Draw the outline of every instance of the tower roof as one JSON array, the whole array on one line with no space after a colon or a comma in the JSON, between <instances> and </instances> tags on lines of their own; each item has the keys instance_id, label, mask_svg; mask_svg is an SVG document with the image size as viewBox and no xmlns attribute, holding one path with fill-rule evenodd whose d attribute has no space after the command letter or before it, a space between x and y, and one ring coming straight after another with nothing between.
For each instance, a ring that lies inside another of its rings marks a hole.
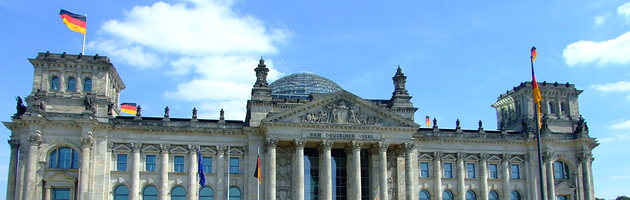
<instances>
[{"instance_id":1,"label":"tower roof","mask_svg":"<svg viewBox=\"0 0 630 200\"><path fill-rule=\"evenodd\" d=\"M326 78L317 75L313 73L296 73L284 77L277 80L270 84L270 86L272 89L272 95L277 96L290 96L303 97L308 96L313 93L333 93L342 90L342 88L334 82Z\"/></svg>"}]
</instances>

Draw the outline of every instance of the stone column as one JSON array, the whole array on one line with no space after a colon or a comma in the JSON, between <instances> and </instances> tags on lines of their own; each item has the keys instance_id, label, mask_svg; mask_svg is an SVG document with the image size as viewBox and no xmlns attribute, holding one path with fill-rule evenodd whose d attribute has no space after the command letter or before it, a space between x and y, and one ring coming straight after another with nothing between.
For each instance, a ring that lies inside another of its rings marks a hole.
<instances>
[{"instance_id":1,"label":"stone column","mask_svg":"<svg viewBox=\"0 0 630 200\"><path fill-rule=\"evenodd\" d=\"M510 175L509 171L510 167L509 160L512 156L509 154L503 154L503 159L501 163L502 179L503 196L502 199L511 199L511 189L509 183L510 179Z\"/></svg>"},{"instance_id":2,"label":"stone column","mask_svg":"<svg viewBox=\"0 0 630 200\"><path fill-rule=\"evenodd\" d=\"M441 152L434 152L434 161L433 165L434 171L434 195L436 200L441 200L442 198L441 180L442 176L442 167L441 158L444 154Z\"/></svg>"},{"instance_id":3,"label":"stone column","mask_svg":"<svg viewBox=\"0 0 630 200\"><path fill-rule=\"evenodd\" d=\"M8 142L10 146L11 150L10 160L9 165L9 171L7 183L7 188L6 199L9 200L13 200L15 199L16 187L16 180L18 164L17 159L18 158L19 146L20 145L19 140L15 139L9 139Z\"/></svg>"},{"instance_id":4,"label":"stone column","mask_svg":"<svg viewBox=\"0 0 630 200\"><path fill-rule=\"evenodd\" d=\"M168 179L169 181L169 158L170 144L160 144L161 163L160 168L160 181L159 196L161 200L168 200L169 186Z\"/></svg>"},{"instance_id":5,"label":"stone column","mask_svg":"<svg viewBox=\"0 0 630 200\"><path fill-rule=\"evenodd\" d=\"M361 199L362 194L361 187L362 189L361 176L361 147L363 146L363 142L359 141L353 141L349 144L352 154L352 165L351 163L352 168L348 169L348 171L351 176L349 180L350 185L353 190L349 190L349 199Z\"/></svg>"},{"instance_id":6,"label":"stone column","mask_svg":"<svg viewBox=\"0 0 630 200\"><path fill-rule=\"evenodd\" d=\"M79 183L78 185L79 189L78 192L78 196L80 200L85 200L90 199L88 195L89 191L88 187L90 182L89 181L90 173L89 175L90 167L90 158L91 150L94 144L94 140L93 137L92 132L88 132L85 136L81 138L82 145L81 160L79 179Z\"/></svg>"},{"instance_id":7,"label":"stone column","mask_svg":"<svg viewBox=\"0 0 630 200\"><path fill-rule=\"evenodd\" d=\"M215 194L216 192L215 197L217 197L217 199L222 199L223 197L227 197L226 192L228 188L226 188L225 180L226 176L226 172L230 172L227 168L230 166L226 166L225 154L227 150L227 146L216 146L218 160L217 158L216 177L216 181L215 188L216 186Z\"/></svg>"},{"instance_id":8,"label":"stone column","mask_svg":"<svg viewBox=\"0 0 630 200\"><path fill-rule=\"evenodd\" d=\"M589 152L582 152L578 153L578 162L579 160L581 167L582 165L582 177L583 177L581 181L583 182L583 188L584 198L587 200L591 200L595 199L594 195L593 194L592 175L591 166L592 158L592 154Z\"/></svg>"},{"instance_id":9,"label":"stone column","mask_svg":"<svg viewBox=\"0 0 630 200\"><path fill-rule=\"evenodd\" d=\"M52 191L51 193L52 187L50 186L45 186L45 189L43 199L46 200L50 200L52 196Z\"/></svg>"},{"instance_id":10,"label":"stone column","mask_svg":"<svg viewBox=\"0 0 630 200\"><path fill-rule=\"evenodd\" d=\"M457 197L459 197L455 199L458 199L465 200L466 191L465 184L465 176L466 178L464 161L465 159L466 153L462 152L458 152L457 155Z\"/></svg>"},{"instance_id":11,"label":"stone column","mask_svg":"<svg viewBox=\"0 0 630 200\"><path fill-rule=\"evenodd\" d=\"M27 200L31 200L35 199L36 195L35 191L37 191L36 184L37 186L36 180L37 160L39 148L40 145L43 141L42 135L40 131L36 130L35 132L30 134L28 137L29 146L29 150L27 156L27 162L25 172L24 182L24 186L22 194L23 199Z\"/></svg>"},{"instance_id":12,"label":"stone column","mask_svg":"<svg viewBox=\"0 0 630 200\"><path fill-rule=\"evenodd\" d=\"M320 157L319 182L319 198L323 200L332 200L332 163L331 150L333 143L333 141L323 140L320 145L319 149L320 153Z\"/></svg>"},{"instance_id":13,"label":"stone column","mask_svg":"<svg viewBox=\"0 0 630 200\"><path fill-rule=\"evenodd\" d=\"M294 194L294 199L297 200L304 200L305 187L304 180L305 169L304 160L304 146L307 142L304 140L299 140L297 139L293 141L296 149L295 152L295 163L294 167L296 180L295 178L296 187L293 192Z\"/></svg>"},{"instance_id":14,"label":"stone column","mask_svg":"<svg viewBox=\"0 0 630 200\"><path fill-rule=\"evenodd\" d=\"M139 177L140 161L140 154L142 143L136 142L132 143L131 142L132 150L132 159L131 174L130 187L131 185L130 192L130 196L129 194L130 199L139 199L140 189Z\"/></svg>"},{"instance_id":15,"label":"stone column","mask_svg":"<svg viewBox=\"0 0 630 200\"><path fill-rule=\"evenodd\" d=\"M415 188L416 184L415 183L418 178L414 173L414 170L416 166L414 166L413 162L415 155L415 144L411 142L407 142L403 144L404 151L405 167L405 189L406 199L409 200L415 200L416 198L415 196L416 192Z\"/></svg>"},{"instance_id":16,"label":"stone column","mask_svg":"<svg viewBox=\"0 0 630 200\"><path fill-rule=\"evenodd\" d=\"M480 168L480 180L481 184L480 199L483 200L487 200L489 191L488 190L488 177L487 160L489 156L487 153L484 153L480 154L480 164L479 162Z\"/></svg>"},{"instance_id":17,"label":"stone column","mask_svg":"<svg viewBox=\"0 0 630 200\"><path fill-rule=\"evenodd\" d=\"M276 149L278 140L276 139L270 138L266 140L267 151L268 155L268 168L267 166L268 172L268 176L267 174L268 180L267 194L267 199L274 200L276 199Z\"/></svg>"},{"instance_id":18,"label":"stone column","mask_svg":"<svg viewBox=\"0 0 630 200\"><path fill-rule=\"evenodd\" d=\"M188 145L189 151L189 159L188 180L188 190L189 195L187 195L187 196L189 200L194 200L198 199L197 196L199 190L197 186L198 186L197 175L197 152L200 147L199 145Z\"/></svg>"},{"instance_id":19,"label":"stone column","mask_svg":"<svg viewBox=\"0 0 630 200\"><path fill-rule=\"evenodd\" d=\"M380 199L389 199L388 194L388 177L387 169L388 171L387 164L387 149L389 145L389 143L382 142L378 142L377 144L379 151L379 157L380 171L379 175L380 181L379 180L380 186Z\"/></svg>"},{"instance_id":20,"label":"stone column","mask_svg":"<svg viewBox=\"0 0 630 200\"><path fill-rule=\"evenodd\" d=\"M553 165L553 160L554 154L550 152L544 152L544 159L546 167L546 173L547 179L546 183L547 187L547 198L550 199L554 199L556 198L555 191L555 186L554 182L555 182L554 178Z\"/></svg>"}]
</instances>

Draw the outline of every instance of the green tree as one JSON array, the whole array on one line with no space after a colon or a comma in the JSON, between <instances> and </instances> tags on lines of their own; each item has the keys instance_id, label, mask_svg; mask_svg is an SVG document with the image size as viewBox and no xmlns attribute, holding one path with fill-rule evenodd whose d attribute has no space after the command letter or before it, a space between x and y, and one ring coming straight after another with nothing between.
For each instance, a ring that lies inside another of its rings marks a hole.
<instances>
[{"instance_id":1,"label":"green tree","mask_svg":"<svg viewBox=\"0 0 630 200\"><path fill-rule=\"evenodd\" d=\"M619 196L615 199L618 200L630 200L630 197L624 196Z\"/></svg>"}]
</instances>

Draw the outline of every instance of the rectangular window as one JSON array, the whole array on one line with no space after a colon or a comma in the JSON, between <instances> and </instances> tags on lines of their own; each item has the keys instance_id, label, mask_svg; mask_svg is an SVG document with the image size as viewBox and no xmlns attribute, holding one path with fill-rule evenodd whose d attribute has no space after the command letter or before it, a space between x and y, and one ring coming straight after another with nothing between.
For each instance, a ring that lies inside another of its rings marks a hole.
<instances>
[{"instance_id":1,"label":"rectangular window","mask_svg":"<svg viewBox=\"0 0 630 200\"><path fill-rule=\"evenodd\" d=\"M238 157L230 157L230 166L229 171L230 169L230 174L239 174L239 163L240 165L239 161L240 161Z\"/></svg>"},{"instance_id":2,"label":"rectangular window","mask_svg":"<svg viewBox=\"0 0 630 200\"><path fill-rule=\"evenodd\" d=\"M473 163L467 163L466 166L466 177L469 178L476 178L475 169L475 164Z\"/></svg>"},{"instance_id":3,"label":"rectangular window","mask_svg":"<svg viewBox=\"0 0 630 200\"><path fill-rule=\"evenodd\" d=\"M444 170L443 168L444 174L444 178L453 178L452 171L452 163L445 163L443 164Z\"/></svg>"},{"instance_id":4,"label":"rectangular window","mask_svg":"<svg viewBox=\"0 0 630 200\"><path fill-rule=\"evenodd\" d=\"M204 173L212 173L212 157L202 157L202 164Z\"/></svg>"},{"instance_id":5,"label":"rectangular window","mask_svg":"<svg viewBox=\"0 0 630 200\"><path fill-rule=\"evenodd\" d=\"M53 192L52 197L53 200L70 200L71 196L71 192L70 189L66 188L53 188Z\"/></svg>"},{"instance_id":6,"label":"rectangular window","mask_svg":"<svg viewBox=\"0 0 630 200\"><path fill-rule=\"evenodd\" d=\"M498 168L497 164L490 164L489 167L489 177L492 179L498 179Z\"/></svg>"},{"instance_id":7,"label":"rectangular window","mask_svg":"<svg viewBox=\"0 0 630 200\"><path fill-rule=\"evenodd\" d=\"M420 177L424 178L428 178L429 176L429 163L427 162L421 162L420 165Z\"/></svg>"},{"instance_id":8,"label":"rectangular window","mask_svg":"<svg viewBox=\"0 0 630 200\"><path fill-rule=\"evenodd\" d=\"M511 178L514 179L519 179L521 178L520 173L520 166L517 164L512 164L511 167Z\"/></svg>"},{"instance_id":9,"label":"rectangular window","mask_svg":"<svg viewBox=\"0 0 630 200\"><path fill-rule=\"evenodd\" d=\"M184 163L185 161L184 156L174 156L174 172L184 172Z\"/></svg>"},{"instance_id":10,"label":"rectangular window","mask_svg":"<svg viewBox=\"0 0 630 200\"><path fill-rule=\"evenodd\" d=\"M127 167L127 154L117 154L117 170L120 171L126 171Z\"/></svg>"},{"instance_id":11,"label":"rectangular window","mask_svg":"<svg viewBox=\"0 0 630 200\"><path fill-rule=\"evenodd\" d=\"M145 160L145 171L149 171L151 172L155 171L156 161L156 156L154 155L146 155Z\"/></svg>"}]
</instances>

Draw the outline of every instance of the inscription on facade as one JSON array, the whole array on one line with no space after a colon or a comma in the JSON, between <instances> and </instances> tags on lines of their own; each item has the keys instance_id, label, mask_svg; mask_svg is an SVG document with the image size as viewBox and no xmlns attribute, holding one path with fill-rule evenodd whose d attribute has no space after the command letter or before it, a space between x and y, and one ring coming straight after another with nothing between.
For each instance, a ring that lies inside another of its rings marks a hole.
<instances>
[{"instance_id":1,"label":"inscription on facade","mask_svg":"<svg viewBox=\"0 0 630 200\"><path fill-rule=\"evenodd\" d=\"M337 140L379 140L383 137L382 136L381 134L365 133L340 133L326 132L310 131L306 131L302 133L302 137L308 139L316 139Z\"/></svg>"}]
</instances>

